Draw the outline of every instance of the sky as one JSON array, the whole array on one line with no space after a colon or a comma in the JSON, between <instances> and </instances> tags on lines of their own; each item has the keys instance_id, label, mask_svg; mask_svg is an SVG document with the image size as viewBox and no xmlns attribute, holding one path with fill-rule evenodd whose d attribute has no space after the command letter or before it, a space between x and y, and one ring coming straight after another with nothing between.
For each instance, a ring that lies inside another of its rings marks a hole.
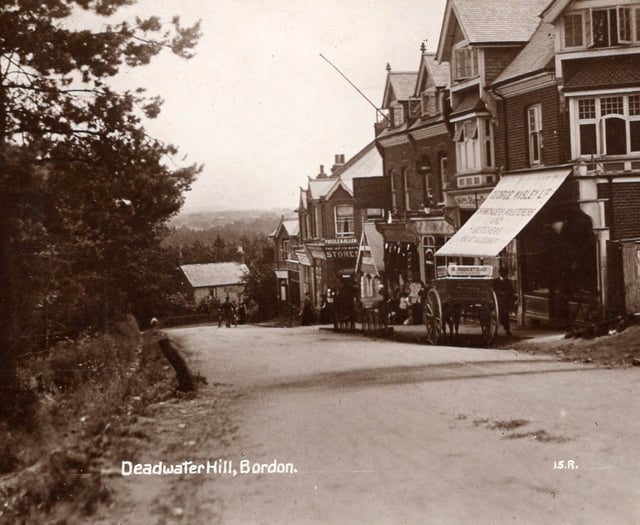
<instances>
[{"instance_id":1,"label":"sky","mask_svg":"<svg viewBox=\"0 0 640 525\"><path fill-rule=\"evenodd\" d=\"M165 52L150 65L124 72L115 81L120 88L145 87L150 95L160 95L164 100L161 116L145 124L153 137L178 146L180 154L171 161L177 166L196 163L205 167L187 195L183 212L207 210L297 208L300 187L306 187L307 177L317 175L320 163L329 169L337 153L345 154L347 160L374 139L375 109L321 57L320 53L338 67L377 107L381 106L388 62L394 71L416 71L420 61L420 45L425 40L428 52L436 50L446 0L162 0L140 0L126 12L146 16L155 14L167 19L179 14L184 26L201 19L202 33L194 58L185 60Z\"/></svg>"}]
</instances>

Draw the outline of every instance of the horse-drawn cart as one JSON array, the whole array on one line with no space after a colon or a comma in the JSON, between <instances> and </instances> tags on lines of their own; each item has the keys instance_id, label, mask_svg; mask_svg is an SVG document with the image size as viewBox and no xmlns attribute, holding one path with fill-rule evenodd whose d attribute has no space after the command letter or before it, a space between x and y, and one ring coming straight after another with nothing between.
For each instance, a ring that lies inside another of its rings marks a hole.
<instances>
[{"instance_id":1,"label":"horse-drawn cart","mask_svg":"<svg viewBox=\"0 0 640 525\"><path fill-rule=\"evenodd\" d=\"M473 266L451 265L438 269L439 276L429 284L425 299L424 310L424 318L426 327L427 341L431 344L437 344L445 333L448 326L451 335L457 335L459 325L461 320L475 320L480 326L481 332L486 344L491 344L497 336L499 314L497 297L493 289L493 266Z\"/></svg>"}]
</instances>

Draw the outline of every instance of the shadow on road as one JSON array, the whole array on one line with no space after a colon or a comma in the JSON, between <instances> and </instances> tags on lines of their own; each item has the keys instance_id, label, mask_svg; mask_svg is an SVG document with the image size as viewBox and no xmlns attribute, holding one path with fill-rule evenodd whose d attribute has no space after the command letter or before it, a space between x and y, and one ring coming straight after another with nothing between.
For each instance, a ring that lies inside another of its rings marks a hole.
<instances>
[{"instance_id":1,"label":"shadow on road","mask_svg":"<svg viewBox=\"0 0 640 525\"><path fill-rule=\"evenodd\" d=\"M460 363L446 363L434 365L403 366L368 368L326 373L319 373L261 386L257 386L255 390L360 388L372 386L397 385L412 383L467 380L500 377L548 374L570 372L590 372L605 368L595 366L559 367L549 368L550 363L555 366L556 362L550 361L543 363L539 360L500 360L498 361L484 361L477 363L464 362ZM512 369L524 365L536 365L547 364L545 368ZM506 368L511 366L510 370L496 370L496 368Z\"/></svg>"}]
</instances>

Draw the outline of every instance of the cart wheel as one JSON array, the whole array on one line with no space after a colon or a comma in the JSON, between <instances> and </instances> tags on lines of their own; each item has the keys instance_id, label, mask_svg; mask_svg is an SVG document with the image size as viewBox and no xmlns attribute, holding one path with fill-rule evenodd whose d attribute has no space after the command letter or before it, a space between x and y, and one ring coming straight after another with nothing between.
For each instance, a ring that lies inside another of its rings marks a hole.
<instances>
[{"instance_id":1,"label":"cart wheel","mask_svg":"<svg viewBox=\"0 0 640 525\"><path fill-rule=\"evenodd\" d=\"M491 345L497 336L499 325L499 309L497 299L495 292L492 291L493 304L489 303L487 306L488 310L487 314L481 325L482 331L482 335L486 344Z\"/></svg>"},{"instance_id":2,"label":"cart wheel","mask_svg":"<svg viewBox=\"0 0 640 525\"><path fill-rule=\"evenodd\" d=\"M439 294L435 288L430 288L427 294L424 311L424 315L426 330L426 339L429 344L436 344L440 341L442 334L442 307Z\"/></svg>"}]
</instances>

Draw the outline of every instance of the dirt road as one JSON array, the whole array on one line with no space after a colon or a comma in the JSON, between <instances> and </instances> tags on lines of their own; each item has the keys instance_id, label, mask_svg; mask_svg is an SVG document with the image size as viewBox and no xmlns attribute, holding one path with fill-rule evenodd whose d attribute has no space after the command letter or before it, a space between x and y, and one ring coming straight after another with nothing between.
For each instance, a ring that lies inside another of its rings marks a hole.
<instances>
[{"instance_id":1,"label":"dirt road","mask_svg":"<svg viewBox=\"0 0 640 525\"><path fill-rule=\"evenodd\" d=\"M113 478L116 503L99 523L456 523L640 523L639 369L612 370L534 357L512 351L409 345L335 334L312 327L284 329L249 327L234 328L196 327L170 331L195 369L210 381L196 399L158 405L154 416L138 422L149 443L137 458L121 458L150 468L162 461L166 465L189 461L201 470L200 474L128 475Z\"/></svg>"}]
</instances>

